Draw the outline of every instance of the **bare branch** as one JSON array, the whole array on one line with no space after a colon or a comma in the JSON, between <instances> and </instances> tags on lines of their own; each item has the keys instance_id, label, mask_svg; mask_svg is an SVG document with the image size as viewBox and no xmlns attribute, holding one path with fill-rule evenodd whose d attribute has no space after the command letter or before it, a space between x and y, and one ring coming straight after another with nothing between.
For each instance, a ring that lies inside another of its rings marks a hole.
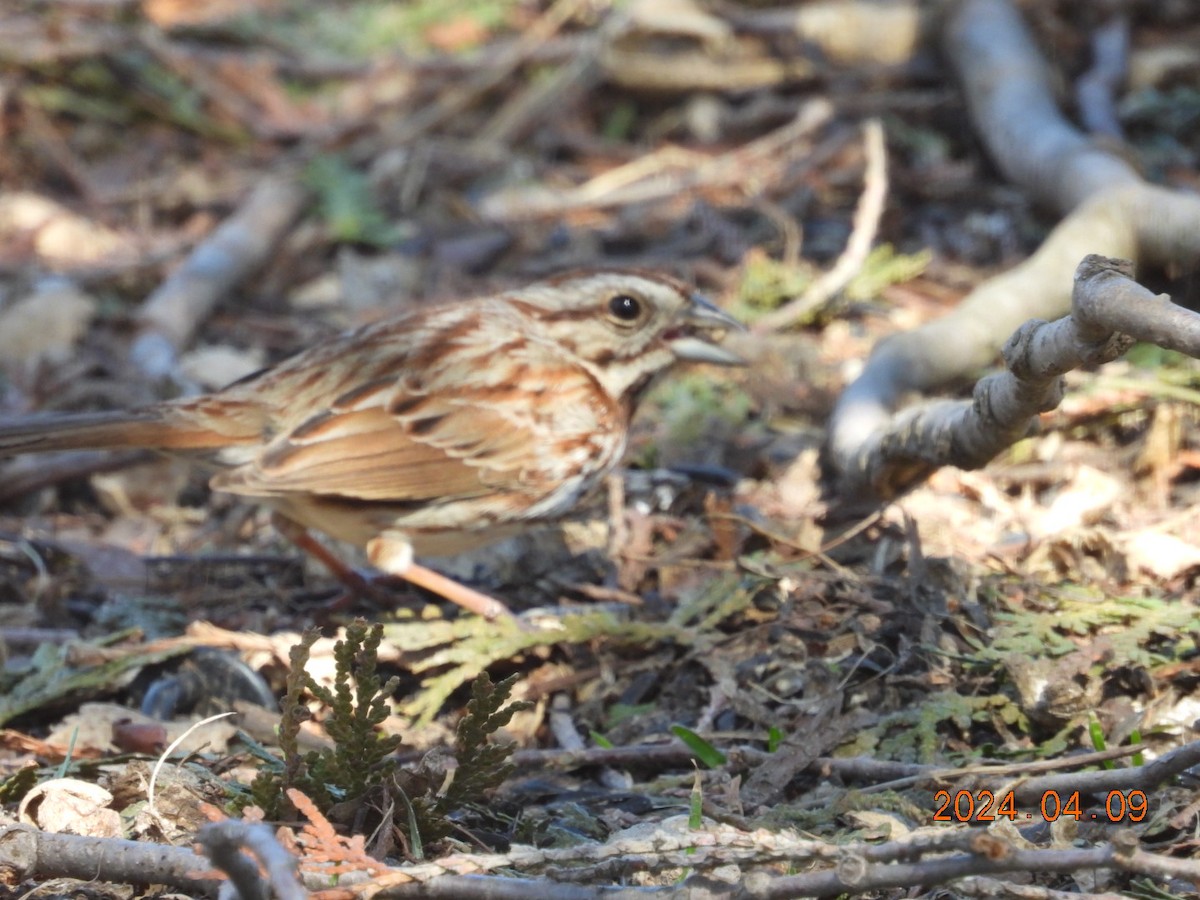
<instances>
[{"instance_id":1,"label":"bare branch","mask_svg":"<svg viewBox=\"0 0 1200 900\"><path fill-rule=\"evenodd\" d=\"M147 298L138 315L141 332L131 351L135 364L152 379L173 375L177 352L187 344L221 298L249 274L262 265L301 211L307 199L307 191L295 180L286 176L269 176L253 190L239 209L211 233L167 279Z\"/></svg>"},{"instance_id":2,"label":"bare branch","mask_svg":"<svg viewBox=\"0 0 1200 900\"><path fill-rule=\"evenodd\" d=\"M280 900L304 900L307 894L297 875L297 860L279 843L270 827L261 823L249 823L238 820L225 820L208 824L198 832L197 838L214 864L229 875L235 885L242 900L265 900L268 896ZM260 866L266 876L260 875Z\"/></svg>"},{"instance_id":3,"label":"bare branch","mask_svg":"<svg viewBox=\"0 0 1200 900\"><path fill-rule=\"evenodd\" d=\"M1033 256L1020 265L976 288L953 312L918 329L891 337L877 345L861 375L841 395L829 424L828 459L834 470L853 473L848 480L865 493L883 490L872 499L885 499L911 487L949 457L946 452L913 445L914 428L927 433L937 421L938 440L963 443L956 454L969 466L996 453L996 441L958 433L952 419L962 413L956 405L896 414L904 398L915 392L930 392L974 374L992 363L1005 338L1027 319L1061 317L1070 306L1068 273L1089 253L1132 260L1135 267L1165 265L1188 267L1200 256L1200 197L1146 184L1120 155L1097 145L1067 121L1057 108L1046 63L1010 0L964 0L949 18L944 35L947 56L955 63L975 126L1002 172L1041 203L1068 214ZM862 477L867 458L885 440L892 448L896 471ZM1011 421L1003 440L1014 440L1024 433L1018 421Z\"/></svg>"},{"instance_id":4,"label":"bare branch","mask_svg":"<svg viewBox=\"0 0 1200 900\"><path fill-rule=\"evenodd\" d=\"M215 895L219 882L195 876L207 868L206 860L186 847L178 847L139 841L42 832L29 826L15 825L0 830L0 867L8 867L19 873L21 879L33 877L46 878L62 877L136 884L164 884L194 894Z\"/></svg>"},{"instance_id":5,"label":"bare branch","mask_svg":"<svg viewBox=\"0 0 1200 900\"><path fill-rule=\"evenodd\" d=\"M1120 140L1124 138L1116 107L1116 95L1127 74L1130 49L1129 21L1125 15L1114 15L1112 19L1098 28L1092 36L1092 67L1079 78L1076 87L1076 98L1081 118L1088 132Z\"/></svg>"},{"instance_id":6,"label":"bare branch","mask_svg":"<svg viewBox=\"0 0 1200 900\"><path fill-rule=\"evenodd\" d=\"M1173 304L1167 296L1156 296L1132 280L1130 263L1093 256L1086 257L1077 269L1072 315L1050 324L1036 319L1024 324L1011 336L1003 351L1009 371L987 376L976 385L972 402L943 401L904 410L886 429L873 432L843 464L840 486L843 495L892 499L907 491L944 465L968 469L979 468L1028 433L1037 415L1056 407L1062 396L1061 375L1075 368L1112 361L1138 339L1200 357L1200 315Z\"/></svg>"}]
</instances>

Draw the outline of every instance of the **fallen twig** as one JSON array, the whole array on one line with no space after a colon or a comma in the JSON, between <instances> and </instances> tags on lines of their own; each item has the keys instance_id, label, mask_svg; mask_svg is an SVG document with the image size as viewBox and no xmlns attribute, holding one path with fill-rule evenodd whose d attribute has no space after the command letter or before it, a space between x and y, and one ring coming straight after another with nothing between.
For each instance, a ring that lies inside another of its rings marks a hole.
<instances>
[{"instance_id":1,"label":"fallen twig","mask_svg":"<svg viewBox=\"0 0 1200 900\"><path fill-rule=\"evenodd\" d=\"M1082 777L1077 770L1134 754L1140 750L1136 745L1059 758L1008 763L981 761L969 766L952 767L874 759L869 757L823 758L814 761L814 767L835 774L844 782L867 782L859 791L863 794L898 790L918 785L952 784L958 789L975 789L986 786L998 786L1001 778L1051 772L1058 774L1022 783L1019 795L1023 802L1032 796L1040 796L1041 791L1076 789ZM1105 770L1101 773L1087 773L1108 776L1097 789L1117 789L1118 772L1139 771L1140 777L1139 788L1158 783L1168 776L1156 771L1154 779L1143 768L1136 770ZM1200 752L1200 744L1190 745L1192 752ZM1175 758L1176 750L1161 759Z\"/></svg>"},{"instance_id":2,"label":"fallen twig","mask_svg":"<svg viewBox=\"0 0 1200 900\"><path fill-rule=\"evenodd\" d=\"M562 215L581 208L608 208L675 197L682 192L723 187L753 197L775 182L803 149L802 138L814 132L831 120L833 109L825 100L814 100L805 104L792 121L762 137L726 153L713 156L669 146L599 175L574 188L501 190L483 199L479 205L479 214L490 220L507 222L529 220ZM753 172L753 178L747 179L747 172Z\"/></svg>"},{"instance_id":3,"label":"fallen twig","mask_svg":"<svg viewBox=\"0 0 1200 900\"><path fill-rule=\"evenodd\" d=\"M1075 791L1084 794L1097 794L1119 791L1142 790L1147 792L1180 774L1200 764L1200 741L1192 741L1143 766L1131 766L1118 769L1101 769L1089 772L1070 772L1025 779L1011 785L1017 804L1027 804L1037 801L1046 793L1057 792L1064 797ZM1059 762L1071 762L1070 758Z\"/></svg>"},{"instance_id":4,"label":"fallen twig","mask_svg":"<svg viewBox=\"0 0 1200 900\"><path fill-rule=\"evenodd\" d=\"M279 843L270 827L261 823L249 823L237 820L224 820L206 825L197 833L197 838L214 864L228 875L236 887L241 900L266 900L269 896L281 900L304 900L307 894L297 875L297 860ZM260 874L260 866L265 875Z\"/></svg>"},{"instance_id":5,"label":"fallen twig","mask_svg":"<svg viewBox=\"0 0 1200 900\"><path fill-rule=\"evenodd\" d=\"M1126 16L1118 14L1095 30L1092 36L1092 65L1079 79L1076 85L1077 104L1084 127L1088 132L1120 140L1124 138L1117 112L1116 93L1127 75L1130 47L1129 21Z\"/></svg>"},{"instance_id":6,"label":"fallen twig","mask_svg":"<svg viewBox=\"0 0 1200 900\"><path fill-rule=\"evenodd\" d=\"M1085 258L1077 269L1072 315L1051 323L1033 319L1015 331L1003 350L1009 371L987 376L976 385L973 401L943 401L915 407L898 414L887 429L868 434L850 457L841 460L840 490L843 496L895 498L915 486L938 468L950 464L965 469L979 468L1027 434L1036 415L1056 407L1062 396L1061 375L1075 368L1112 361L1139 339L1200 358L1200 314L1174 305L1166 295L1156 296L1132 280L1130 263L1092 255Z\"/></svg>"},{"instance_id":7,"label":"fallen twig","mask_svg":"<svg viewBox=\"0 0 1200 900\"><path fill-rule=\"evenodd\" d=\"M489 66L479 69L464 83L439 96L435 102L415 112L401 123L397 134L390 139L397 142L408 142L423 136L447 120L473 105L485 93L503 82L545 42L555 35L584 5L583 0L558 0L534 24L524 30L523 35Z\"/></svg>"},{"instance_id":8,"label":"fallen twig","mask_svg":"<svg viewBox=\"0 0 1200 900\"><path fill-rule=\"evenodd\" d=\"M888 338L876 347L859 378L842 393L829 424L828 459L834 469L848 473L848 482L867 491L874 484L889 492L873 496L883 500L915 484L940 464L921 463L904 473L905 452L897 447L895 472L863 480L862 462L883 439L895 444L899 433L911 428L916 414L895 412L912 392L929 392L974 374L992 362L1003 341L1022 322L1035 317L1052 318L1065 314L1070 300L1068 274L1088 252L1132 260L1137 265L1190 266L1200 254L1200 197L1146 184L1124 159L1096 144L1067 121L1056 106L1047 67L1016 10L1008 0L966 0L956 7L944 31L947 54L955 63L975 126L1004 174L1043 204L1068 214L1033 256L1013 269L979 286L950 314L914 330Z\"/></svg>"},{"instance_id":9,"label":"fallen twig","mask_svg":"<svg viewBox=\"0 0 1200 900\"><path fill-rule=\"evenodd\" d=\"M885 205L888 186L884 137L882 125L877 119L870 119L863 126L865 159L864 186L854 217L852 233L842 254L832 268L814 281L802 296L765 315L754 324L754 331L760 333L784 327L795 322L809 319L843 289L861 270L870 252Z\"/></svg>"},{"instance_id":10,"label":"fallen twig","mask_svg":"<svg viewBox=\"0 0 1200 900\"><path fill-rule=\"evenodd\" d=\"M189 848L112 838L98 838L76 835L47 833L26 825L13 825L0 830L0 867L13 871L18 879L60 877L134 884L165 884L187 892L214 896L220 882L196 875L208 868L207 861Z\"/></svg>"},{"instance_id":11,"label":"fallen twig","mask_svg":"<svg viewBox=\"0 0 1200 900\"><path fill-rule=\"evenodd\" d=\"M238 209L193 250L185 262L147 298L138 314L140 332L131 349L132 360L148 377L158 379L174 375L178 351L187 344L221 298L250 273L262 265L301 211L307 199L307 191L295 179L285 175L272 175L261 181Z\"/></svg>"},{"instance_id":12,"label":"fallen twig","mask_svg":"<svg viewBox=\"0 0 1200 900\"><path fill-rule=\"evenodd\" d=\"M575 56L560 67L548 78L535 80L503 103L480 130L475 140L481 143L506 145L530 131L538 121L542 120L567 106L571 95L584 91L599 77L599 68L597 62L599 38L593 38L581 45Z\"/></svg>"},{"instance_id":13,"label":"fallen twig","mask_svg":"<svg viewBox=\"0 0 1200 900\"><path fill-rule=\"evenodd\" d=\"M770 899L800 896L820 897L848 893L938 884L969 876L1001 874L1011 872L1069 873L1083 870L1114 869L1150 875L1188 878L1194 880L1200 878L1200 861L1178 860L1137 849L1137 838L1126 832L1117 835L1112 843L1085 849L1018 849L994 834L976 834L974 852L911 862L892 862L882 865L856 860L852 851L839 867L774 880L763 892L745 893L741 896Z\"/></svg>"}]
</instances>

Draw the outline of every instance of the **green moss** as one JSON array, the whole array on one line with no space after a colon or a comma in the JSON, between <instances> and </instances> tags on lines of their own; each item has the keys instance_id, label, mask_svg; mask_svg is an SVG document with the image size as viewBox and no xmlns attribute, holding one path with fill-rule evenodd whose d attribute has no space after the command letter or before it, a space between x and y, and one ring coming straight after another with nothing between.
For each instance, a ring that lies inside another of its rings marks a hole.
<instances>
[{"instance_id":1,"label":"green moss","mask_svg":"<svg viewBox=\"0 0 1200 900\"><path fill-rule=\"evenodd\" d=\"M401 236L400 230L389 221L379 205L377 195L365 175L337 156L319 155L312 160L304 172L304 182L315 192L318 211L333 239L340 242L351 242L381 246L395 243Z\"/></svg>"},{"instance_id":2,"label":"green moss","mask_svg":"<svg viewBox=\"0 0 1200 900\"><path fill-rule=\"evenodd\" d=\"M974 724L990 725L996 718L1023 729L1027 727L1023 714L1012 698L999 694L984 696L963 696L950 690L926 696L918 705L885 715L874 726L861 730L851 742L839 748L839 756L871 755L894 760L930 763L945 759L943 749L950 727L959 735L968 734Z\"/></svg>"},{"instance_id":3,"label":"green moss","mask_svg":"<svg viewBox=\"0 0 1200 900\"><path fill-rule=\"evenodd\" d=\"M1046 657L1057 658L1080 649L1079 638L1101 634L1105 636L1107 655L1121 660L1125 665L1151 668L1180 660L1196 650L1193 634L1197 619L1196 608L1190 604L1149 597L1107 597L1093 589L1073 584L1048 587L1033 603L1027 602L998 610L993 617L994 627L985 639L974 641L975 657L980 661L1000 663L1015 654L1033 659Z\"/></svg>"}]
</instances>

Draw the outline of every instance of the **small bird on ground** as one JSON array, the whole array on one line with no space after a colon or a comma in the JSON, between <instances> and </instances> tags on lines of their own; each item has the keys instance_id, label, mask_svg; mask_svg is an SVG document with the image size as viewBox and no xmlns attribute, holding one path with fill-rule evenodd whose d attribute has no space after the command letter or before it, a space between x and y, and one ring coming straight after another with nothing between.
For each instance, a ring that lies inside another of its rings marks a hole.
<instances>
[{"instance_id":1,"label":"small bird on ground","mask_svg":"<svg viewBox=\"0 0 1200 900\"><path fill-rule=\"evenodd\" d=\"M210 486L264 503L287 523L288 536L311 548L310 528L364 547L373 565L489 618L508 612L499 601L415 563L413 555L451 555L565 514L612 470L623 454L635 405L653 379L680 360L738 366L744 361L718 343L720 333L743 326L675 279L645 272L599 271L566 275L498 294L406 313L333 337L214 393L129 410L28 418L0 425L0 456L61 450L141 448L198 456L219 469Z\"/></svg>"}]
</instances>

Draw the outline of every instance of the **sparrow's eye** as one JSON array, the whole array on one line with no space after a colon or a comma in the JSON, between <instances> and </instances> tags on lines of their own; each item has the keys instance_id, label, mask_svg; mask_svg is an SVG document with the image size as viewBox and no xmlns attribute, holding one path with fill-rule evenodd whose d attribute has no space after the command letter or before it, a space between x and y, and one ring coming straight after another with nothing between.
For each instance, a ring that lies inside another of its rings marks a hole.
<instances>
[{"instance_id":1,"label":"sparrow's eye","mask_svg":"<svg viewBox=\"0 0 1200 900\"><path fill-rule=\"evenodd\" d=\"M610 312L616 319L627 322L635 320L642 314L642 303L635 297L625 294L612 297L609 301L608 306Z\"/></svg>"}]
</instances>

